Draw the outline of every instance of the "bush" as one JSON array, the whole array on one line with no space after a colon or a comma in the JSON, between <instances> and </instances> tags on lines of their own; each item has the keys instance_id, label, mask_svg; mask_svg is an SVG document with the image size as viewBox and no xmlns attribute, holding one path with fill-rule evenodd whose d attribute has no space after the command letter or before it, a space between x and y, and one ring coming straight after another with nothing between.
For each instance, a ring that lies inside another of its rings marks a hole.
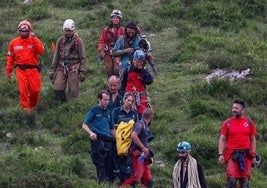
<instances>
[{"instance_id":1,"label":"bush","mask_svg":"<svg viewBox=\"0 0 267 188\"><path fill-rule=\"evenodd\" d=\"M209 69L225 68L229 68L231 66L231 62L228 56L224 55L212 55L207 58L207 62Z\"/></svg>"}]
</instances>

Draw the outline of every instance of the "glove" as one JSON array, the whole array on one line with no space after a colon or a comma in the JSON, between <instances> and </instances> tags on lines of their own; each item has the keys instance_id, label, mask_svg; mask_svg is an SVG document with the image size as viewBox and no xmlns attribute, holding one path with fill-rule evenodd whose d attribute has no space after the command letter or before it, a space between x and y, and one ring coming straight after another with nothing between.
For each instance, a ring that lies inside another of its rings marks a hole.
<instances>
[{"instance_id":1,"label":"glove","mask_svg":"<svg viewBox=\"0 0 267 188\"><path fill-rule=\"evenodd\" d=\"M52 86L54 84L55 72L49 72L49 78L52 83Z\"/></svg>"},{"instance_id":2,"label":"glove","mask_svg":"<svg viewBox=\"0 0 267 188\"><path fill-rule=\"evenodd\" d=\"M102 56L98 56L97 61L98 65L99 64L103 61L104 58Z\"/></svg>"},{"instance_id":3,"label":"glove","mask_svg":"<svg viewBox=\"0 0 267 188\"><path fill-rule=\"evenodd\" d=\"M6 77L7 81L11 82L11 74L10 74Z\"/></svg>"},{"instance_id":4,"label":"glove","mask_svg":"<svg viewBox=\"0 0 267 188\"><path fill-rule=\"evenodd\" d=\"M81 82L85 81L86 75L84 72L80 72L79 75L79 79Z\"/></svg>"}]
</instances>

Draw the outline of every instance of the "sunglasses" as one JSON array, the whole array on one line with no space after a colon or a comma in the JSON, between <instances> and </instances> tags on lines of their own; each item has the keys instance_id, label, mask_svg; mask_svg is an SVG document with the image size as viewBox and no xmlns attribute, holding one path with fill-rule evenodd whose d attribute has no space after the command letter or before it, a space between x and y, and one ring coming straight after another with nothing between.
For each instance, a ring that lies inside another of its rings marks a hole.
<instances>
[{"instance_id":1,"label":"sunglasses","mask_svg":"<svg viewBox=\"0 0 267 188\"><path fill-rule=\"evenodd\" d=\"M182 151L178 151L178 154L184 154L189 152Z\"/></svg>"}]
</instances>

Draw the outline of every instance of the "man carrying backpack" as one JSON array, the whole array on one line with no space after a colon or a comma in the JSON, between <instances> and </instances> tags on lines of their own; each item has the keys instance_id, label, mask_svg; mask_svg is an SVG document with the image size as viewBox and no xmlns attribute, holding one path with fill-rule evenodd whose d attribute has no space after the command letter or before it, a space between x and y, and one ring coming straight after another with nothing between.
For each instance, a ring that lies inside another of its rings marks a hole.
<instances>
[{"instance_id":1,"label":"man carrying backpack","mask_svg":"<svg viewBox=\"0 0 267 188\"><path fill-rule=\"evenodd\" d=\"M102 32L98 42L98 51L99 55L104 61L105 65L105 69L108 76L115 74L115 75L119 76L119 65L114 61L114 57L112 55L112 49L114 46L118 38L124 34L124 28L120 25L122 17L122 14L120 10L113 10L110 16L110 18L111 22L109 26L105 28Z\"/></svg>"},{"instance_id":2,"label":"man carrying backpack","mask_svg":"<svg viewBox=\"0 0 267 188\"><path fill-rule=\"evenodd\" d=\"M235 100L232 107L232 111L233 117L223 122L221 130L221 135L219 140L218 151L218 159L219 163L226 163L227 188L236 188L236 183L238 179L241 188L249 188L249 182L251 173L251 169L252 165L256 163L255 153L256 151L256 139L255 137L256 133L256 129L254 124L251 120L244 116L245 109L245 105L244 101L240 100Z\"/></svg>"},{"instance_id":3,"label":"man carrying backpack","mask_svg":"<svg viewBox=\"0 0 267 188\"><path fill-rule=\"evenodd\" d=\"M133 130L131 136L133 143L130 149L130 154L132 158L133 163L134 173L130 178L126 179L120 187L120 188L124 188L128 186L133 186L138 183L142 183L143 186L148 188L152 188L152 186L153 182L150 167L150 165L152 162L153 153L149 150L148 145L149 129L149 125L151 122L153 118L153 111L151 108L147 108L143 111L142 115L142 119L134 124Z\"/></svg>"},{"instance_id":4,"label":"man carrying backpack","mask_svg":"<svg viewBox=\"0 0 267 188\"><path fill-rule=\"evenodd\" d=\"M53 59L50 69L49 75L50 79L54 85L54 89L57 101L58 100L61 102L67 102L67 97L65 91L68 86L68 98L73 99L77 98L79 94L79 81L83 82L85 80L88 69L86 58L85 50L83 41L78 35L75 31L75 22L71 19L66 19L63 25L64 36L61 36L57 41Z\"/></svg>"}]
</instances>

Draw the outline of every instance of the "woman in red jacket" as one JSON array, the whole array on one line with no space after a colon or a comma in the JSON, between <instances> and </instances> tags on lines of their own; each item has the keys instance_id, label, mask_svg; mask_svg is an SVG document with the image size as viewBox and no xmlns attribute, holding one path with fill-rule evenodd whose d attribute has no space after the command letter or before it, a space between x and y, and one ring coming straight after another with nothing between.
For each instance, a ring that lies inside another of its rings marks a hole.
<instances>
[{"instance_id":1,"label":"woman in red jacket","mask_svg":"<svg viewBox=\"0 0 267 188\"><path fill-rule=\"evenodd\" d=\"M41 78L39 61L38 60L40 55L44 54L44 47L42 43L39 38L35 36L35 34L31 32L32 28L31 24L27 20L23 20L25 21L20 22L18 26L19 36L12 40L11 41L8 48L6 69L5 69L7 80L11 82L11 74L13 69L16 68L16 74L20 96L20 106L24 109L30 111L34 109L38 103L40 95L41 85Z\"/></svg>"},{"instance_id":2,"label":"woman in red jacket","mask_svg":"<svg viewBox=\"0 0 267 188\"><path fill-rule=\"evenodd\" d=\"M115 75L119 76L119 66L115 61L111 51L114 45L118 38L124 34L124 29L120 24L122 18L122 14L120 10L113 10L110 16L111 22L109 26L103 29L103 30L99 39L98 46L98 51L99 55L104 61L105 65L105 69L108 76L115 74Z\"/></svg>"}]
</instances>

